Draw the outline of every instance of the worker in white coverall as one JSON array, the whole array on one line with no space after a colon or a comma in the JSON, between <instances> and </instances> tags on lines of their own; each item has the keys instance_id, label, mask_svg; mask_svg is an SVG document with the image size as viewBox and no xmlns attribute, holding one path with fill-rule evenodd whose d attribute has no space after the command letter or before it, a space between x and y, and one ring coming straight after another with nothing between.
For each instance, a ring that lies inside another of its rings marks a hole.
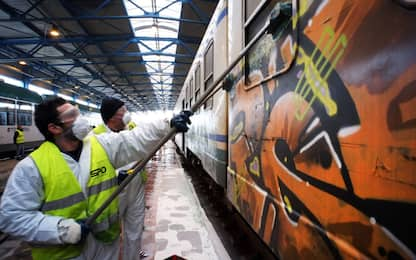
<instances>
[{"instance_id":1,"label":"worker in white coverall","mask_svg":"<svg viewBox=\"0 0 416 260\"><path fill-rule=\"evenodd\" d=\"M169 120L157 120L128 131L86 137L90 130L88 121L81 116L78 109L61 98L55 98L36 105L34 118L36 125L46 140L39 148L17 164L9 178L2 197L0 208L0 230L30 243L32 247L32 259L112 259L117 259L119 255L119 240L118 201L114 200L98 218L89 226L85 226L85 220L95 212L117 187L117 179L114 169L145 157L147 152L157 144L161 137L165 136L169 131ZM175 127L177 131L186 131L190 113L182 112L170 119L170 126Z\"/></svg>"},{"instance_id":2,"label":"worker in white coverall","mask_svg":"<svg viewBox=\"0 0 416 260\"><path fill-rule=\"evenodd\" d=\"M122 223L122 260L133 260L149 256L145 251L141 249L141 240L144 227L145 207L145 187L146 173L144 170L130 182L119 196L120 215ZM117 133L123 130L132 130L136 125L131 121L131 117L123 101L116 98L103 98L100 109L101 116L104 123L97 126L93 131L96 135L104 133L113 132ZM119 173L117 174L124 174L122 170L128 170L135 164L133 163L118 169Z\"/></svg>"}]
</instances>

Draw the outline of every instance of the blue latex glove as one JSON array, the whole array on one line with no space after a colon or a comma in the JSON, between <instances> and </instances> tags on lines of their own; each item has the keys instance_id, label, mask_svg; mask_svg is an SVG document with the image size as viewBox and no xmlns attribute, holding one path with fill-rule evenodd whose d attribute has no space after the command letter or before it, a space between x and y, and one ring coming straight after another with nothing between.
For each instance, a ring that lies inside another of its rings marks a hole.
<instances>
[{"instance_id":1,"label":"blue latex glove","mask_svg":"<svg viewBox=\"0 0 416 260\"><path fill-rule=\"evenodd\" d=\"M81 226L81 238L79 242L80 243L84 242L86 239L90 231L91 231L89 226L86 225L85 220L77 220L79 221L75 221Z\"/></svg>"},{"instance_id":2,"label":"blue latex glove","mask_svg":"<svg viewBox=\"0 0 416 260\"><path fill-rule=\"evenodd\" d=\"M193 115L193 112L188 110L183 110L185 111L181 111L178 115L174 115L170 122L170 126L173 127L175 127L178 132L187 132L189 128L187 125L187 124L191 124L189 117Z\"/></svg>"},{"instance_id":3,"label":"blue latex glove","mask_svg":"<svg viewBox=\"0 0 416 260\"><path fill-rule=\"evenodd\" d=\"M125 179L128 177L128 174L126 170L120 170L117 177L118 184L120 185L124 180Z\"/></svg>"}]
</instances>

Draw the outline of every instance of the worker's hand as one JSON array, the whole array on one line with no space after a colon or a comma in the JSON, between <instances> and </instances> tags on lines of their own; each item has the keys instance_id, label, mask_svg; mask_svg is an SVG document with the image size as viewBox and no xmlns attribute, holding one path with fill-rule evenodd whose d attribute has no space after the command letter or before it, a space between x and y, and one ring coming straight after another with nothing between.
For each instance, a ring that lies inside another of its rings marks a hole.
<instances>
[{"instance_id":1,"label":"worker's hand","mask_svg":"<svg viewBox=\"0 0 416 260\"><path fill-rule=\"evenodd\" d=\"M120 170L118 173L117 179L119 186L128 176L128 174L126 170Z\"/></svg>"},{"instance_id":2,"label":"worker's hand","mask_svg":"<svg viewBox=\"0 0 416 260\"><path fill-rule=\"evenodd\" d=\"M187 132L189 128L187 125L187 124L191 124L189 117L193 115L193 112L188 110L183 110L185 111L181 111L178 115L174 115L170 122L170 126L173 127L175 127L178 132Z\"/></svg>"},{"instance_id":3,"label":"worker's hand","mask_svg":"<svg viewBox=\"0 0 416 260\"><path fill-rule=\"evenodd\" d=\"M58 222L58 231L60 238L64 243L71 244L76 244L85 239L90 231L85 222L81 221L76 221L73 219L64 219Z\"/></svg>"}]
</instances>

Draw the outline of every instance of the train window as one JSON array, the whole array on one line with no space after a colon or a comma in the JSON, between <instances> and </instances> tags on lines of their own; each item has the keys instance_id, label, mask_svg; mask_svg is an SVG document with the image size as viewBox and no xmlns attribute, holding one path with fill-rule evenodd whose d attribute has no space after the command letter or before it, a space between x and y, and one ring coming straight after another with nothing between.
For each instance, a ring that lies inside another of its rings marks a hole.
<instances>
[{"instance_id":1,"label":"train window","mask_svg":"<svg viewBox=\"0 0 416 260\"><path fill-rule=\"evenodd\" d=\"M0 114L0 125L7 125L7 112L1 111Z\"/></svg>"},{"instance_id":2,"label":"train window","mask_svg":"<svg viewBox=\"0 0 416 260\"><path fill-rule=\"evenodd\" d=\"M185 85L185 108L188 108L188 99L189 101L188 96L188 85Z\"/></svg>"},{"instance_id":3,"label":"train window","mask_svg":"<svg viewBox=\"0 0 416 260\"><path fill-rule=\"evenodd\" d=\"M245 21L248 21L253 14L254 14L256 9L262 7L266 1L267 0L245 0Z\"/></svg>"},{"instance_id":4,"label":"train window","mask_svg":"<svg viewBox=\"0 0 416 260\"><path fill-rule=\"evenodd\" d=\"M201 76L200 65L199 63L195 71L195 102L197 102L199 98L200 94L200 84Z\"/></svg>"},{"instance_id":5,"label":"train window","mask_svg":"<svg viewBox=\"0 0 416 260\"><path fill-rule=\"evenodd\" d=\"M198 65L195 72L195 92L200 89L201 76L200 65L199 63Z\"/></svg>"},{"instance_id":6,"label":"train window","mask_svg":"<svg viewBox=\"0 0 416 260\"><path fill-rule=\"evenodd\" d=\"M204 108L208 110L212 109L213 107L213 97L209 97L211 98L208 98L206 102L204 104Z\"/></svg>"},{"instance_id":7,"label":"train window","mask_svg":"<svg viewBox=\"0 0 416 260\"><path fill-rule=\"evenodd\" d=\"M200 89L199 89L195 91L195 102L197 102L199 98L200 94Z\"/></svg>"},{"instance_id":8,"label":"train window","mask_svg":"<svg viewBox=\"0 0 416 260\"><path fill-rule=\"evenodd\" d=\"M19 125L28 126L32 125L32 116L31 112L25 111L18 111L17 118L17 124Z\"/></svg>"},{"instance_id":9,"label":"train window","mask_svg":"<svg viewBox=\"0 0 416 260\"><path fill-rule=\"evenodd\" d=\"M246 43L248 43L264 25L269 17L271 11L278 2L284 2L278 0L266 1L262 1L258 0L254 1L250 0L245 0L245 21L246 39Z\"/></svg>"},{"instance_id":10,"label":"train window","mask_svg":"<svg viewBox=\"0 0 416 260\"><path fill-rule=\"evenodd\" d=\"M7 114L7 124L10 125L14 125L16 124L15 117L15 112L13 111L8 111Z\"/></svg>"},{"instance_id":11,"label":"train window","mask_svg":"<svg viewBox=\"0 0 416 260\"><path fill-rule=\"evenodd\" d=\"M208 47L205 53L204 58L204 90L205 90L212 86L211 85L213 82L214 55L213 46L213 42L211 42Z\"/></svg>"},{"instance_id":12,"label":"train window","mask_svg":"<svg viewBox=\"0 0 416 260\"><path fill-rule=\"evenodd\" d=\"M245 0L245 16L244 20L245 42L246 46L267 23L273 9L278 8L279 17L275 32L272 34L266 34L259 40L255 44L248 52L245 58L245 83L250 87L258 85L263 79L273 74L276 75L281 73L287 69L293 60L293 52L295 41L291 24L292 10L291 0L268 0L270 1L258 0L254 1L250 0ZM269 63L274 63L277 71L270 71L268 67Z\"/></svg>"},{"instance_id":13,"label":"train window","mask_svg":"<svg viewBox=\"0 0 416 260\"><path fill-rule=\"evenodd\" d=\"M190 99L190 106L192 106L193 97L194 93L194 86L193 77L191 77L189 85L190 91L190 97L189 95Z\"/></svg>"}]
</instances>

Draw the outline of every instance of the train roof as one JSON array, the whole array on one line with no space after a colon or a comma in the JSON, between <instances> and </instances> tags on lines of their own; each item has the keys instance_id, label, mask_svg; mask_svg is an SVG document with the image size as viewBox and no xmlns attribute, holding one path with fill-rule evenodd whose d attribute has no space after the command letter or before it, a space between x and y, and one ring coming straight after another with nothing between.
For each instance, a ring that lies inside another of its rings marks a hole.
<instances>
[{"instance_id":1,"label":"train roof","mask_svg":"<svg viewBox=\"0 0 416 260\"><path fill-rule=\"evenodd\" d=\"M90 107L85 105L80 104L73 101L70 101L66 100L73 105L77 106L83 112L93 112L100 113L99 109ZM54 95L42 95L42 99L44 100L54 98L58 96Z\"/></svg>"},{"instance_id":2,"label":"train roof","mask_svg":"<svg viewBox=\"0 0 416 260\"><path fill-rule=\"evenodd\" d=\"M28 89L11 85L4 82L0 82L0 96L3 97L24 101L37 104L41 102L42 100L50 98L55 97L54 95L42 95L42 96ZM70 103L79 107L81 111L88 112L95 112L99 113L99 110L95 108L88 107L88 106L69 101Z\"/></svg>"},{"instance_id":3,"label":"train roof","mask_svg":"<svg viewBox=\"0 0 416 260\"><path fill-rule=\"evenodd\" d=\"M0 96L15 99L21 100L33 103L39 103L42 101L42 97L38 94L28 89L11 85L4 82L0 82Z\"/></svg>"}]
</instances>

